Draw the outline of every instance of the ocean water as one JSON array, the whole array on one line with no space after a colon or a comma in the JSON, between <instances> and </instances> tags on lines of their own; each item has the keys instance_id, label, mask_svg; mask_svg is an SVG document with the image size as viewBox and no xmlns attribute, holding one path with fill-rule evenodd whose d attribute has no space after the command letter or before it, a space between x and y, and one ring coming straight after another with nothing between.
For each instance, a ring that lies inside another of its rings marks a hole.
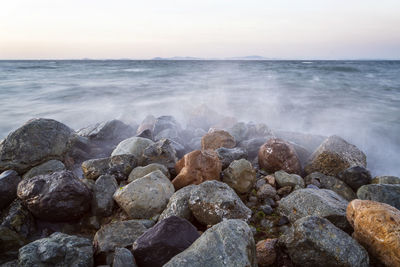
<instances>
[{"instance_id":1,"label":"ocean water","mask_svg":"<svg viewBox=\"0 0 400 267\"><path fill-rule=\"evenodd\" d=\"M277 130L285 130L326 135L338 134L367 153L368 167L374 175L400 175L400 61L132 61L126 60L82 61L0 61L0 138L4 138L8 133L34 117L43 117L56 119L76 129L101 121L117 118L129 123L139 123L147 114L160 115L173 115L184 124L185 114L196 106L205 104L223 114L235 117L242 121L262 122Z\"/></svg>"}]
</instances>

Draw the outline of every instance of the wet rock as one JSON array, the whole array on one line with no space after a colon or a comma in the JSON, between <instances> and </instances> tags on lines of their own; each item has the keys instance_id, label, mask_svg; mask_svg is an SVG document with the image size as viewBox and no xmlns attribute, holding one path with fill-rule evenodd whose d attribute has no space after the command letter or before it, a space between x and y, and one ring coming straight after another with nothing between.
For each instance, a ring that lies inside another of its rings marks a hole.
<instances>
[{"instance_id":1,"label":"wet rock","mask_svg":"<svg viewBox=\"0 0 400 267\"><path fill-rule=\"evenodd\" d=\"M121 155L118 155L107 158L93 159L82 162L82 168L85 179L92 179L96 180L99 176L104 175L113 175L119 181L126 180L132 169L137 166L137 160L135 156L130 154L125 154Z\"/></svg>"},{"instance_id":2,"label":"wet rock","mask_svg":"<svg viewBox=\"0 0 400 267\"><path fill-rule=\"evenodd\" d=\"M155 121L153 128L153 135L154 135L156 140L157 140L156 136L160 134L162 131L169 130L173 130L177 132L181 131L181 127L174 117L170 116L159 116Z\"/></svg>"},{"instance_id":3,"label":"wet rock","mask_svg":"<svg viewBox=\"0 0 400 267\"><path fill-rule=\"evenodd\" d=\"M258 179L255 184L254 187L256 190L259 190L263 185L267 183L265 179Z\"/></svg>"},{"instance_id":4,"label":"wet rock","mask_svg":"<svg viewBox=\"0 0 400 267\"><path fill-rule=\"evenodd\" d=\"M205 181L210 180L219 180L222 167L221 163L216 153L211 151L203 151L197 150L189 153L185 155L182 159L178 161L175 167L176 171L178 174L172 182L175 188L178 189L191 184L199 184Z\"/></svg>"},{"instance_id":5,"label":"wet rock","mask_svg":"<svg viewBox=\"0 0 400 267\"><path fill-rule=\"evenodd\" d=\"M358 197L356 195L353 191L349 186L342 181L332 176L327 176L321 173L315 172L305 177L305 181L307 185L312 184L316 185L318 188L322 188L331 190L335 192L339 195L341 196L348 201L350 201Z\"/></svg>"},{"instance_id":6,"label":"wet rock","mask_svg":"<svg viewBox=\"0 0 400 267\"><path fill-rule=\"evenodd\" d=\"M13 169L19 173L23 173L35 166L51 159L63 159L65 155L72 146L73 142L73 132L70 128L63 124L54 120L48 119L33 119L24 124L24 125L8 135L8 136L0 145L0 171L3 171L7 169Z\"/></svg>"},{"instance_id":7,"label":"wet rock","mask_svg":"<svg viewBox=\"0 0 400 267\"><path fill-rule=\"evenodd\" d=\"M91 192L79 179L75 177L73 173L69 171L62 171L46 175L37 176L23 180L18 186L17 194L34 216L41 219L49 221L67 221L80 218L90 209L91 197Z\"/></svg>"},{"instance_id":8,"label":"wet rock","mask_svg":"<svg viewBox=\"0 0 400 267\"><path fill-rule=\"evenodd\" d=\"M258 154L258 160L260 167L269 172L275 172L281 170L285 171L288 173L301 174L302 170L300 161L294 148L292 145L280 139L273 138L269 140L264 144L260 148Z\"/></svg>"},{"instance_id":9,"label":"wet rock","mask_svg":"<svg viewBox=\"0 0 400 267\"><path fill-rule=\"evenodd\" d=\"M136 240L133 246L133 253L138 265L145 267L147 266L152 267L162 266L166 263L173 257L186 249L200 236L196 228L188 221L182 218L174 216L172 216L159 222Z\"/></svg>"},{"instance_id":10,"label":"wet rock","mask_svg":"<svg viewBox=\"0 0 400 267\"><path fill-rule=\"evenodd\" d=\"M228 132L221 130L215 130L217 131L210 132L203 136L201 140L202 150L208 150L206 149L214 150L220 148L220 147L231 148L235 147L236 143L234 139Z\"/></svg>"},{"instance_id":11,"label":"wet rock","mask_svg":"<svg viewBox=\"0 0 400 267\"><path fill-rule=\"evenodd\" d=\"M392 206L382 203L366 200L354 200L347 206L347 218L354 229L353 238L357 240L360 244L366 248L370 254L378 259L387 266L400 266L400 240L399 236L400 230L400 211Z\"/></svg>"},{"instance_id":12,"label":"wet rock","mask_svg":"<svg viewBox=\"0 0 400 267\"><path fill-rule=\"evenodd\" d=\"M305 184L303 179L301 176L294 174L288 174L287 172L283 171L278 171L274 173L274 176L277 184L281 187L290 186L295 189L304 188L305 186Z\"/></svg>"},{"instance_id":13,"label":"wet rock","mask_svg":"<svg viewBox=\"0 0 400 267\"><path fill-rule=\"evenodd\" d=\"M305 168L306 173L309 174L315 172L320 172L326 175L333 176L337 176L341 172L353 166L357 166L366 167L366 155L355 146L347 142L341 138L337 136L331 136L323 142L312 155L308 163Z\"/></svg>"},{"instance_id":14,"label":"wet rock","mask_svg":"<svg viewBox=\"0 0 400 267\"><path fill-rule=\"evenodd\" d=\"M256 250L252 232L249 226L244 222L240 220L224 220L224 221L212 227L203 233L191 246L181 253L172 258L164 267L172 267L189 266L193 267L214 266L249 266L253 267L257 266L256 261Z\"/></svg>"},{"instance_id":15,"label":"wet rock","mask_svg":"<svg viewBox=\"0 0 400 267\"><path fill-rule=\"evenodd\" d=\"M344 232L336 227L326 219L315 216L307 216L296 221L288 233L279 239L286 247L291 259L296 265L303 266L362 266L369 267L369 259L368 254L362 246Z\"/></svg>"},{"instance_id":16,"label":"wet rock","mask_svg":"<svg viewBox=\"0 0 400 267\"><path fill-rule=\"evenodd\" d=\"M142 156L145 149L150 145L151 145L155 143L151 140L146 138L138 137L131 137L120 142L116 148L112 152L111 156L130 154L134 155L137 159L138 161L138 165L142 165L142 160L143 162Z\"/></svg>"},{"instance_id":17,"label":"wet rock","mask_svg":"<svg viewBox=\"0 0 400 267\"><path fill-rule=\"evenodd\" d=\"M276 242L277 244L277 240L276 238L274 239L267 239L259 241L256 246L257 260L258 266L260 267L273 266L274 263L277 257L277 253L275 248Z\"/></svg>"},{"instance_id":18,"label":"wet rock","mask_svg":"<svg viewBox=\"0 0 400 267\"><path fill-rule=\"evenodd\" d=\"M263 200L269 198L274 198L277 193L275 188L273 187L269 184L264 184L257 192L257 198L261 200Z\"/></svg>"},{"instance_id":19,"label":"wet rock","mask_svg":"<svg viewBox=\"0 0 400 267\"><path fill-rule=\"evenodd\" d=\"M113 262L112 266L115 267L137 267L136 261L135 260L132 254L129 249L123 248L116 248Z\"/></svg>"},{"instance_id":20,"label":"wet rock","mask_svg":"<svg viewBox=\"0 0 400 267\"><path fill-rule=\"evenodd\" d=\"M93 243L94 243L96 257L98 262L100 262L103 264L111 264L113 260L113 256L116 248L123 248L131 246L137 238L147 231L147 229L140 221L136 220L129 220L127 221L123 221L115 222L102 226L100 230L96 232Z\"/></svg>"},{"instance_id":21,"label":"wet rock","mask_svg":"<svg viewBox=\"0 0 400 267\"><path fill-rule=\"evenodd\" d=\"M235 160L243 159L247 159L247 152L242 148L237 147L233 148L228 148L222 147L215 150L222 164L222 169L226 168Z\"/></svg>"},{"instance_id":22,"label":"wet rock","mask_svg":"<svg viewBox=\"0 0 400 267\"><path fill-rule=\"evenodd\" d=\"M223 178L222 180L232 188L239 194L244 194L249 193L256 181L256 172L252 166L250 162L244 159L239 159L241 160L236 160L231 163L228 168L224 170L223 174Z\"/></svg>"},{"instance_id":23,"label":"wet rock","mask_svg":"<svg viewBox=\"0 0 400 267\"><path fill-rule=\"evenodd\" d=\"M290 194L291 193L293 188L291 187L293 186L285 186L280 188L276 191L279 196L286 196Z\"/></svg>"},{"instance_id":24,"label":"wet rock","mask_svg":"<svg viewBox=\"0 0 400 267\"><path fill-rule=\"evenodd\" d=\"M378 176L373 179L372 179L371 183L374 184L400 184L400 179L399 177L391 176Z\"/></svg>"},{"instance_id":25,"label":"wet rock","mask_svg":"<svg viewBox=\"0 0 400 267\"><path fill-rule=\"evenodd\" d=\"M147 219L160 214L165 208L170 198L173 194L175 190L171 182L161 171L157 170L141 178L140 178L117 190L114 195L114 199L123 210L133 219Z\"/></svg>"},{"instance_id":26,"label":"wet rock","mask_svg":"<svg viewBox=\"0 0 400 267\"><path fill-rule=\"evenodd\" d=\"M95 124L77 131L77 134L84 137L87 137L92 140L101 141L107 141L112 143L115 145L121 141L127 138L131 137L135 135L135 129L132 127L119 120L114 119L114 120L107 121Z\"/></svg>"},{"instance_id":27,"label":"wet rock","mask_svg":"<svg viewBox=\"0 0 400 267\"><path fill-rule=\"evenodd\" d=\"M167 167L170 172L174 173L175 169L175 165L178 160L175 149L174 149L170 140L166 139L161 139L155 143L150 145L144 149L143 154L143 159L142 164L147 165L152 163L156 163L161 164Z\"/></svg>"},{"instance_id":28,"label":"wet rock","mask_svg":"<svg viewBox=\"0 0 400 267\"><path fill-rule=\"evenodd\" d=\"M21 180L21 178L18 174L18 173L12 170L8 170L3 172L0 174L0 210L7 206L16 198L17 194L17 188L18 184Z\"/></svg>"},{"instance_id":29,"label":"wet rock","mask_svg":"<svg viewBox=\"0 0 400 267\"><path fill-rule=\"evenodd\" d=\"M192 190L197 187L194 185L190 185L180 189L173 194L169 200L167 207L164 210L160 216L159 221L160 221L167 218L171 216L176 216L187 219L187 220L191 221L193 216L191 211L189 207L189 201Z\"/></svg>"},{"instance_id":30,"label":"wet rock","mask_svg":"<svg viewBox=\"0 0 400 267\"><path fill-rule=\"evenodd\" d=\"M147 115L139 126L136 133L139 134L146 130L150 130L152 132L154 127L155 121L156 123L156 118L152 115Z\"/></svg>"},{"instance_id":31,"label":"wet rock","mask_svg":"<svg viewBox=\"0 0 400 267\"><path fill-rule=\"evenodd\" d=\"M269 215L273 213L273 209L270 205L266 204L261 206L260 205L260 209L264 214Z\"/></svg>"},{"instance_id":32,"label":"wet rock","mask_svg":"<svg viewBox=\"0 0 400 267\"><path fill-rule=\"evenodd\" d=\"M61 161L57 160L51 160L49 161L48 161L31 169L23 175L23 179L30 178L39 175L50 174L54 172L65 170L66 170L66 168L64 164Z\"/></svg>"},{"instance_id":33,"label":"wet rock","mask_svg":"<svg viewBox=\"0 0 400 267\"><path fill-rule=\"evenodd\" d=\"M292 223L301 218L308 216L317 216L326 218L332 222L336 226L342 229L347 230L349 226L345 216L346 216L346 209L348 202L333 191L325 189L308 189L300 189L293 192L286 197L280 200L278 210L280 214L287 217Z\"/></svg>"},{"instance_id":34,"label":"wet rock","mask_svg":"<svg viewBox=\"0 0 400 267\"><path fill-rule=\"evenodd\" d=\"M19 251L19 266L23 267L24 266L93 266L93 248L90 240L85 238L65 234L57 232L51 235L50 237L37 240L23 247Z\"/></svg>"},{"instance_id":35,"label":"wet rock","mask_svg":"<svg viewBox=\"0 0 400 267\"><path fill-rule=\"evenodd\" d=\"M151 131L150 129L146 129L136 135L136 137L146 138L152 140L153 140L153 136Z\"/></svg>"},{"instance_id":36,"label":"wet rock","mask_svg":"<svg viewBox=\"0 0 400 267\"><path fill-rule=\"evenodd\" d=\"M96 181L93 192L92 205L92 213L98 216L111 216L114 205L113 195L118 188L118 184L114 176L108 175L101 175Z\"/></svg>"},{"instance_id":37,"label":"wet rock","mask_svg":"<svg viewBox=\"0 0 400 267\"><path fill-rule=\"evenodd\" d=\"M254 138L240 142L238 146L248 152L248 160L252 161L252 160L256 158L258 154L260 148L268 139L264 137L260 137L258 138Z\"/></svg>"},{"instance_id":38,"label":"wet rock","mask_svg":"<svg viewBox=\"0 0 400 267\"><path fill-rule=\"evenodd\" d=\"M244 205L244 204L234 191L227 184L217 181L206 181L195 188L191 191L191 195L189 201L189 206L195 218L201 223L205 225L213 225L218 223L225 219L239 219L248 220L251 215L251 210Z\"/></svg>"},{"instance_id":39,"label":"wet rock","mask_svg":"<svg viewBox=\"0 0 400 267\"><path fill-rule=\"evenodd\" d=\"M140 166L133 169L129 175L128 179L128 183L129 183L146 175L154 171L159 170L166 176L169 178L170 178L170 173L169 173L167 168L164 165L156 163L152 163L145 166L141 167Z\"/></svg>"},{"instance_id":40,"label":"wet rock","mask_svg":"<svg viewBox=\"0 0 400 267\"><path fill-rule=\"evenodd\" d=\"M357 191L359 187L370 183L372 178L370 173L366 168L358 166L353 166L339 173L337 177L342 181L352 188L355 191Z\"/></svg>"},{"instance_id":41,"label":"wet rock","mask_svg":"<svg viewBox=\"0 0 400 267\"><path fill-rule=\"evenodd\" d=\"M394 207L400 209L400 184L370 184L362 186L358 189L357 194L358 198L364 200L370 200L378 202L385 203Z\"/></svg>"}]
</instances>

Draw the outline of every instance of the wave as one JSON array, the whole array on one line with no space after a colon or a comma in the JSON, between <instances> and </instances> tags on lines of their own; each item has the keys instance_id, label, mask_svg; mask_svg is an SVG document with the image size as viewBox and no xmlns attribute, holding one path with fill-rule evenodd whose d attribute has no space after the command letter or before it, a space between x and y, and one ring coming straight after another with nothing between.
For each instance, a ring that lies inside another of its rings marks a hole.
<instances>
[{"instance_id":1,"label":"wave","mask_svg":"<svg viewBox=\"0 0 400 267\"><path fill-rule=\"evenodd\" d=\"M330 67L323 67L320 69L328 71L347 72L360 72L360 70L358 68L346 66L334 66Z\"/></svg>"},{"instance_id":2,"label":"wave","mask_svg":"<svg viewBox=\"0 0 400 267\"><path fill-rule=\"evenodd\" d=\"M127 68L129 69L124 69L121 71L130 72L145 72L150 70L151 69L141 68Z\"/></svg>"}]
</instances>

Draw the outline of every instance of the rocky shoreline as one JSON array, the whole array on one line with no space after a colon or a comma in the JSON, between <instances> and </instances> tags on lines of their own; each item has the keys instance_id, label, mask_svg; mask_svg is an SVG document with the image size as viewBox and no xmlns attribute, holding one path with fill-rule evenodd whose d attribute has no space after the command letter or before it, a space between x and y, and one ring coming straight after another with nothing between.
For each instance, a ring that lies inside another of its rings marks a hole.
<instances>
[{"instance_id":1,"label":"rocky shoreline","mask_svg":"<svg viewBox=\"0 0 400 267\"><path fill-rule=\"evenodd\" d=\"M203 106L188 114L184 127L172 116L147 116L140 125L128 125L118 120L104 122L75 131L60 122L49 119L33 119L8 135L0 144L0 204L1 214L0 237L0 266L278 266L400 266L400 178L392 176L372 177L367 168L365 153L338 136L328 137L290 132L274 131L264 124L238 122L233 118L223 116Z\"/></svg>"}]
</instances>

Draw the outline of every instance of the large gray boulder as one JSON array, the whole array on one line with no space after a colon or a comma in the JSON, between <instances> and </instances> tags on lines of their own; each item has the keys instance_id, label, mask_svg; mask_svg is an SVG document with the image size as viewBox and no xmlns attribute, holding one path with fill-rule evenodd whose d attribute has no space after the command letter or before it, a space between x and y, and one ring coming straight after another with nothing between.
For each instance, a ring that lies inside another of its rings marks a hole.
<instances>
[{"instance_id":1,"label":"large gray boulder","mask_svg":"<svg viewBox=\"0 0 400 267\"><path fill-rule=\"evenodd\" d=\"M192 267L215 266L246 266L253 267L257 266L256 259L256 253L255 244L252 232L249 226L244 221L232 219L230 220L225 220L215 225L202 234L192 245L181 253L172 258L169 262L164 265L166 267Z\"/></svg>"},{"instance_id":2,"label":"large gray boulder","mask_svg":"<svg viewBox=\"0 0 400 267\"><path fill-rule=\"evenodd\" d=\"M99 216L110 216L113 210L114 204L113 196L118 187L118 184L114 176L110 175L102 175L96 180L93 191L92 206L92 214Z\"/></svg>"},{"instance_id":3,"label":"large gray boulder","mask_svg":"<svg viewBox=\"0 0 400 267\"><path fill-rule=\"evenodd\" d=\"M27 172L23 175L23 179L25 179L40 175L50 174L54 172L65 170L66 170L66 168L62 161L56 160L50 160L46 162L32 168Z\"/></svg>"},{"instance_id":4,"label":"large gray boulder","mask_svg":"<svg viewBox=\"0 0 400 267\"><path fill-rule=\"evenodd\" d=\"M243 159L247 159L247 151L246 151L242 148L238 147L232 148L228 148L222 147L215 150L222 164L222 169L226 168L235 160Z\"/></svg>"},{"instance_id":5,"label":"large gray boulder","mask_svg":"<svg viewBox=\"0 0 400 267\"><path fill-rule=\"evenodd\" d=\"M147 165L152 163L156 163L161 164L167 167L170 173L175 173L175 165L178 160L176 151L172 145L171 141L168 139L161 139L155 143L150 145L144 149L142 157L142 164Z\"/></svg>"},{"instance_id":6,"label":"large gray boulder","mask_svg":"<svg viewBox=\"0 0 400 267\"><path fill-rule=\"evenodd\" d=\"M18 173L12 170L8 170L3 172L0 174L0 210L4 208L10 204L16 197L18 183L21 181L21 177L18 174Z\"/></svg>"},{"instance_id":7,"label":"large gray boulder","mask_svg":"<svg viewBox=\"0 0 400 267\"><path fill-rule=\"evenodd\" d=\"M317 216L328 219L337 227L347 230L349 226L346 217L346 210L348 202L340 196L331 190L306 188L307 189L300 189L293 192L281 200L279 204L278 211L281 215L286 216L289 220L292 223L301 218L308 216Z\"/></svg>"},{"instance_id":8,"label":"large gray boulder","mask_svg":"<svg viewBox=\"0 0 400 267\"><path fill-rule=\"evenodd\" d=\"M6 139L0 144L0 171L8 169L12 169L21 174L35 166L51 159L58 159L62 160L69 149L72 147L74 140L73 130L61 123L50 119L33 119L24 124L24 125L8 135Z\"/></svg>"},{"instance_id":9,"label":"large gray boulder","mask_svg":"<svg viewBox=\"0 0 400 267\"><path fill-rule=\"evenodd\" d=\"M369 171L365 168L360 166L353 166L341 172L337 175L337 177L349 186L355 191L360 187L367 184L371 183L371 175Z\"/></svg>"},{"instance_id":10,"label":"large gray boulder","mask_svg":"<svg viewBox=\"0 0 400 267\"><path fill-rule=\"evenodd\" d=\"M164 165L156 163L152 163L145 166L139 166L133 169L129 175L128 180L129 183L150 173L154 171L159 170L166 176L169 178L170 178L170 174L168 170Z\"/></svg>"},{"instance_id":11,"label":"large gray boulder","mask_svg":"<svg viewBox=\"0 0 400 267\"><path fill-rule=\"evenodd\" d=\"M171 197L168 202L167 206L162 213L159 218L159 222L160 221L167 218L171 216L175 216L187 219L187 220L192 221L193 217L192 213L189 207L189 201L191 193L194 188L196 188L196 185L189 185L187 186L182 188L175 192Z\"/></svg>"},{"instance_id":12,"label":"large gray boulder","mask_svg":"<svg viewBox=\"0 0 400 267\"><path fill-rule=\"evenodd\" d=\"M314 216L307 216L296 221L288 232L280 238L280 242L284 244L292 261L299 266L333 266L348 266L369 267L369 259L367 251L347 234L336 227L326 219Z\"/></svg>"},{"instance_id":13,"label":"large gray boulder","mask_svg":"<svg viewBox=\"0 0 400 267\"><path fill-rule=\"evenodd\" d=\"M114 258L112 266L115 267L137 267L136 261L135 260L132 254L129 249L125 248L116 248L115 251Z\"/></svg>"},{"instance_id":14,"label":"large gray boulder","mask_svg":"<svg viewBox=\"0 0 400 267\"><path fill-rule=\"evenodd\" d=\"M252 213L250 209L245 206L245 205L238 196L233 189L223 182L213 180L211 181L207 181L197 186L191 191L191 195L189 201L189 206L195 218L201 223L205 225L213 225L220 222L224 219L241 219L246 221L250 218Z\"/></svg>"},{"instance_id":15,"label":"large gray boulder","mask_svg":"<svg viewBox=\"0 0 400 267\"><path fill-rule=\"evenodd\" d=\"M295 189L305 188L305 183L302 177L296 174L290 174L282 170L274 173L274 176L277 184L281 187L290 186Z\"/></svg>"},{"instance_id":16,"label":"large gray boulder","mask_svg":"<svg viewBox=\"0 0 400 267\"><path fill-rule=\"evenodd\" d=\"M19 184L17 194L34 216L46 221L68 221L80 218L90 209L91 197L91 193L87 186L82 182L70 171L60 171L52 174L36 176L31 178L25 179Z\"/></svg>"},{"instance_id":17,"label":"large gray boulder","mask_svg":"<svg viewBox=\"0 0 400 267\"><path fill-rule=\"evenodd\" d=\"M132 127L119 120L114 119L109 121L101 122L81 129L77 131L77 134L84 137L88 137L91 140L98 141L102 141L107 143L116 144L121 141L127 138L131 137L135 135L135 129Z\"/></svg>"},{"instance_id":18,"label":"large gray boulder","mask_svg":"<svg viewBox=\"0 0 400 267\"><path fill-rule=\"evenodd\" d=\"M256 172L251 163L244 159L239 159L241 160L236 160L231 163L228 168L223 171L223 177L222 181L228 184L232 188L239 194L245 194L250 192L254 185L256 181Z\"/></svg>"},{"instance_id":19,"label":"large gray boulder","mask_svg":"<svg viewBox=\"0 0 400 267\"><path fill-rule=\"evenodd\" d=\"M135 156L138 160L138 165L142 165L142 156L145 149L147 147L155 143L151 140L146 138L138 137L131 137L120 142L116 148L112 152L111 156L127 154L131 154Z\"/></svg>"},{"instance_id":20,"label":"large gray boulder","mask_svg":"<svg viewBox=\"0 0 400 267\"><path fill-rule=\"evenodd\" d=\"M364 200L370 200L388 204L400 210L400 184L370 184L362 186L358 189L357 194L358 198Z\"/></svg>"},{"instance_id":21,"label":"large gray boulder","mask_svg":"<svg viewBox=\"0 0 400 267\"><path fill-rule=\"evenodd\" d=\"M161 171L157 170L143 177L138 179L119 189L114 194L114 199L117 203L128 215L131 219L148 219L160 214L165 208L170 198L174 194L175 190L171 182Z\"/></svg>"},{"instance_id":22,"label":"large gray boulder","mask_svg":"<svg viewBox=\"0 0 400 267\"><path fill-rule=\"evenodd\" d=\"M38 266L49 267L55 266L56 267L68 266L75 267L89 267L93 266L93 250L91 241L88 239L56 232L47 238L40 239L28 244L19 250L19 266L24 267Z\"/></svg>"}]
</instances>

